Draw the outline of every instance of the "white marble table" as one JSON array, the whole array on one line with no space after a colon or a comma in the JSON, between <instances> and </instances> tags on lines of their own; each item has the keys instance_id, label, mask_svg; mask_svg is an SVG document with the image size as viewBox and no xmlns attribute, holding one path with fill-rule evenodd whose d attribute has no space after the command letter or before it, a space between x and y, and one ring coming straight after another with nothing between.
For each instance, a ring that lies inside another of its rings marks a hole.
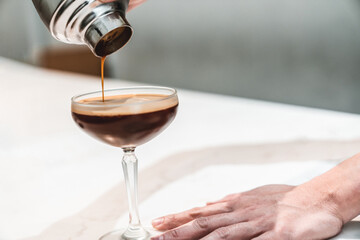
<instances>
[{"instance_id":1,"label":"white marble table","mask_svg":"<svg viewBox=\"0 0 360 240\"><path fill-rule=\"evenodd\" d=\"M274 183L299 184L329 169L338 162L360 150L360 116L356 115L203 93L179 90L180 105L178 116L171 126L154 140L138 148L137 153L140 163L140 209L144 224L148 226L151 219L167 213L183 210L235 191L243 191L263 184ZM126 223L127 211L126 199L121 168L121 151L96 141L79 130L72 121L70 113L70 98L76 94L100 89L99 78L40 69L0 58L0 98L1 106L0 131L0 240L26 239L41 240L95 240L102 234ZM132 85L136 83L107 79L106 89ZM351 232L347 231L337 239L360 239L350 236Z\"/></svg>"}]
</instances>

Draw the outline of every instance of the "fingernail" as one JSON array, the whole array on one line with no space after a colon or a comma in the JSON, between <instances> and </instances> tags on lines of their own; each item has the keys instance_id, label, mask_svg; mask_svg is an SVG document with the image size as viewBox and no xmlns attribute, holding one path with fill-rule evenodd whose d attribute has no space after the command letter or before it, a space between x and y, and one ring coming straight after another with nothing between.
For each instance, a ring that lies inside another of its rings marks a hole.
<instances>
[{"instance_id":1,"label":"fingernail","mask_svg":"<svg viewBox=\"0 0 360 240\"><path fill-rule=\"evenodd\" d=\"M152 221L152 225L155 226L161 225L164 221L164 218L162 217L160 218L155 219ZM162 240L160 239L155 239L158 240Z\"/></svg>"}]
</instances>

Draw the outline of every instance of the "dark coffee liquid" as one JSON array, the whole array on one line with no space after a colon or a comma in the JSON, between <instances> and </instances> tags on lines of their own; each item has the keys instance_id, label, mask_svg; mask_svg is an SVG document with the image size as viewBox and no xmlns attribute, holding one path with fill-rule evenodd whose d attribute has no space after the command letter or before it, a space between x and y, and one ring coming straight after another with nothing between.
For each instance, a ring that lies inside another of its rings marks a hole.
<instances>
[{"instance_id":1,"label":"dark coffee liquid","mask_svg":"<svg viewBox=\"0 0 360 240\"><path fill-rule=\"evenodd\" d=\"M105 56L101 58L101 77L102 93L102 99L103 103L105 101L104 94L104 67L106 56Z\"/></svg>"},{"instance_id":2,"label":"dark coffee liquid","mask_svg":"<svg viewBox=\"0 0 360 240\"><path fill-rule=\"evenodd\" d=\"M166 105L153 111L145 108L144 111L135 114L129 113L116 113L116 109L109 112L101 113L98 114L91 111L87 114L86 111L77 111L72 108L72 116L76 123L85 131L97 138L107 143L117 147L135 147L148 141L154 137L167 127L175 117L177 109L178 103L173 101ZM112 100L111 97L106 97L105 103ZM91 100L85 100L85 102L91 103ZM134 98L138 98L140 97L134 94ZM120 96L114 96L118 100ZM97 99L96 102L98 103L100 99ZM157 95L148 95L152 97ZM141 95L140 98L145 96Z\"/></svg>"}]
</instances>

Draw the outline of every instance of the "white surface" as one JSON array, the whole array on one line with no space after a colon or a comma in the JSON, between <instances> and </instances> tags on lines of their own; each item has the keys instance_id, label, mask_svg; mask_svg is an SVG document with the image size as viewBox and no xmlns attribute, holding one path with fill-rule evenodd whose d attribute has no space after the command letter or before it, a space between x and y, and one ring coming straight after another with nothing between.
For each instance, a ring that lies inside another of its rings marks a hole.
<instances>
[{"instance_id":1,"label":"white surface","mask_svg":"<svg viewBox=\"0 0 360 240\"><path fill-rule=\"evenodd\" d=\"M78 129L72 121L70 113L70 99L73 95L100 89L99 79L91 77L43 70L20 64L0 58L0 100L1 104L0 135L0 240L9 240L29 237L39 234L51 224L83 209L122 179L121 164L121 151L97 142ZM360 138L360 116L356 115L270 103L238 98L180 90L179 94L180 104L178 116L171 126L161 135L137 150L140 161L140 170L153 165L162 158L176 153L214 146L225 145L253 144L301 140L348 140ZM174 210L178 211L211 198L219 197L228 191L236 190L236 185L223 188L216 182L212 182L219 191L211 194L205 190L188 201L179 198L175 205L165 205L163 212L158 211L154 212L166 191L176 192L177 188L188 189L191 194L199 187L206 189L202 186L214 176L214 168L208 168L171 185L155 194L141 205L145 220ZM266 177L254 181L249 178L254 171L266 171L266 165L256 169L252 165L235 168L244 174L235 177L240 183L237 191L270 181L285 182L301 182L311 176L301 176L309 167L316 175L331 166L321 162L298 164L299 174L294 177L285 175L278 178ZM134 83L107 80L106 88L122 87ZM222 166L216 169L220 177L228 171L236 171L232 166ZM284 163L270 166L272 171L277 173L288 166Z\"/></svg>"}]
</instances>

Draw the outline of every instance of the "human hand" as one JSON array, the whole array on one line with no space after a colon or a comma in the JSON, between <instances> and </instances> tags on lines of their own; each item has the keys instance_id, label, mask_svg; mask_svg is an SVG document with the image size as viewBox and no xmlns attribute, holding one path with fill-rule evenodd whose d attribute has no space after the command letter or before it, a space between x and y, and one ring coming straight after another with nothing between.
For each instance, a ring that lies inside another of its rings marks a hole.
<instances>
[{"instance_id":1,"label":"human hand","mask_svg":"<svg viewBox=\"0 0 360 240\"><path fill-rule=\"evenodd\" d=\"M221 200L209 203L203 207L196 208L180 213L166 216L153 221L154 228L163 231L168 231L157 237L153 237L152 240L194 240L198 239L205 240L232 239L241 240L245 239L262 240L279 240L283 239L304 240L326 239L339 233L343 225L343 220L338 216L333 204L327 197L307 185L301 185L297 187L285 185L267 185L247 192L229 195Z\"/></svg>"},{"instance_id":2,"label":"human hand","mask_svg":"<svg viewBox=\"0 0 360 240\"><path fill-rule=\"evenodd\" d=\"M129 11L141 4L147 0L129 0L128 8L127 10ZM115 0L98 0L103 3L113 2Z\"/></svg>"},{"instance_id":3,"label":"human hand","mask_svg":"<svg viewBox=\"0 0 360 240\"><path fill-rule=\"evenodd\" d=\"M129 3L128 7L128 11L129 11L139 5L146 1L147 0L130 0Z\"/></svg>"}]
</instances>

